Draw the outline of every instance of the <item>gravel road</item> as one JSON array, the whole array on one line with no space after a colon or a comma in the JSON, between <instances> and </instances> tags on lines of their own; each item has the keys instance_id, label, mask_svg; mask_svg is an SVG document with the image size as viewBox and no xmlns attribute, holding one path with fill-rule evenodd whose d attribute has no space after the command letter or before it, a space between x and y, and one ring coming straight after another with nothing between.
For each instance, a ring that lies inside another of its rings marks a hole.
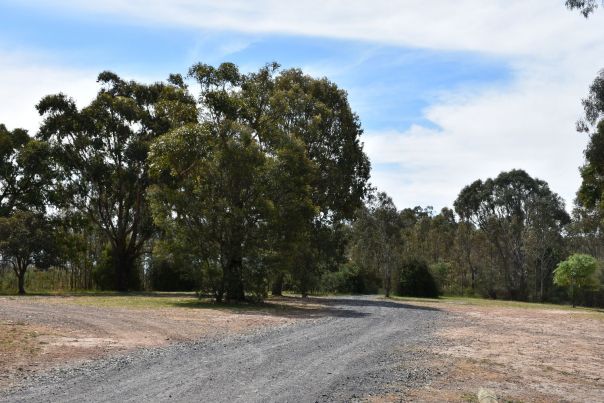
<instances>
[{"instance_id":1,"label":"gravel road","mask_svg":"<svg viewBox=\"0 0 604 403\"><path fill-rule=\"evenodd\" d=\"M21 389L0 395L0 402L45 401L78 402L133 401L274 402L314 402L353 401L375 395L402 396L407 388L420 386L437 375L438 371L426 365L426 349L439 342L432 334L446 314L438 310L396 303L371 297L340 297L320 299L321 303L329 306L327 316L259 330L243 335L217 339L203 339L194 343L181 343L162 348L140 349L127 355L99 360L74 367L67 367L31 378Z\"/></svg>"}]
</instances>

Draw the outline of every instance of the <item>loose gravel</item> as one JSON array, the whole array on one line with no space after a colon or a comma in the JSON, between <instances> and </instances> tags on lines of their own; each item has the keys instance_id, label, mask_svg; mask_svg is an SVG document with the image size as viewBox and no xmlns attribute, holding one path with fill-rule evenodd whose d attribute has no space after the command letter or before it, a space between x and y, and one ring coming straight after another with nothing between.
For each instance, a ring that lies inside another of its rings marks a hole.
<instances>
[{"instance_id":1,"label":"loose gravel","mask_svg":"<svg viewBox=\"0 0 604 403\"><path fill-rule=\"evenodd\" d=\"M372 297L321 298L321 303L329 306L328 315L320 318L253 330L243 335L201 339L196 342L178 343L166 347L140 349L125 355L98 360L75 366L68 366L31 377L21 387L0 393L0 402L113 402L151 401L206 402L308 402L361 401L376 396L404 396L406 390L422 386L438 375L439 370L427 364L429 352L441 341L433 334L448 314L437 309L396 303Z\"/></svg>"}]
</instances>

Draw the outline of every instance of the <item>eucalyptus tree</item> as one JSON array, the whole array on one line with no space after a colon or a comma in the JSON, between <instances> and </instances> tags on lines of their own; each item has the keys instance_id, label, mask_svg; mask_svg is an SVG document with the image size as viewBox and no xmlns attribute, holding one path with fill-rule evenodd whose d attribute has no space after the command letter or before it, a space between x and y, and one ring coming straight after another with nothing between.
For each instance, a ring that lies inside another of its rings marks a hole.
<instances>
[{"instance_id":1,"label":"eucalyptus tree","mask_svg":"<svg viewBox=\"0 0 604 403\"><path fill-rule=\"evenodd\" d=\"M322 270L335 268L345 260L342 225L353 219L356 211L361 207L368 188L370 165L360 140L363 132L358 118L349 105L346 92L325 78L317 79L304 74L300 69L290 69L279 73L271 83L260 86L263 90L270 89L269 96L256 97L254 116L262 116L259 127L267 128L269 133L280 133L288 138L296 138L303 147L301 151L305 154L307 189L302 196L303 201L310 197L308 202L315 213L311 215L305 214L305 223L299 222L300 230L308 235L303 241L306 251L301 253L299 262L290 262L291 272L299 290L305 295Z\"/></svg>"},{"instance_id":2,"label":"eucalyptus tree","mask_svg":"<svg viewBox=\"0 0 604 403\"><path fill-rule=\"evenodd\" d=\"M51 95L43 98L36 107L44 119L37 137L49 143L53 157L53 168L58 175L53 184L54 191L62 196L56 206L61 209L71 209L84 213L103 233L109 242L116 290L125 291L133 286L129 281L144 244L154 231L146 197L146 193L150 183L147 159L149 144L156 138L174 128L196 121L195 100L187 93L181 77L172 76L169 83L158 83L147 85L123 80L112 72L102 72L97 79L102 86L95 99L86 107L79 109L74 100L63 94Z\"/></svg>"},{"instance_id":3,"label":"eucalyptus tree","mask_svg":"<svg viewBox=\"0 0 604 403\"><path fill-rule=\"evenodd\" d=\"M3 262L11 266L17 277L19 294L25 294L24 282L27 269L33 265L46 266L57 253L52 237L50 224L46 216L46 206L50 196L47 187L51 178L49 167L50 151L47 143L31 138L25 130L21 129L8 130L5 125L0 124L0 256Z\"/></svg>"},{"instance_id":4,"label":"eucalyptus tree","mask_svg":"<svg viewBox=\"0 0 604 403\"><path fill-rule=\"evenodd\" d=\"M590 138L587 146L584 152L585 156L585 163L580 169L582 181L578 194L578 202L580 206L590 209L596 209L600 211L600 215L604 210L604 69L594 80L590 87L588 97L583 100L583 104L585 112L585 116L582 120L578 122L578 130L584 132L589 133Z\"/></svg>"},{"instance_id":5,"label":"eucalyptus tree","mask_svg":"<svg viewBox=\"0 0 604 403\"><path fill-rule=\"evenodd\" d=\"M158 183L151 194L157 224L185 238L198 240L200 256L208 257L207 265L219 265L222 278L214 291L219 299L224 294L228 300L245 299L246 286L256 288L261 297L264 281L270 276L279 279L287 271L303 293L307 292L319 262L333 262L333 235L342 220L351 219L366 190L369 166L359 139L362 132L357 118L351 111L344 92L325 79L319 80L303 75L299 70L278 71L279 65L270 64L253 73L243 74L233 63L224 63L217 67L201 64L192 65L188 75L199 84L198 109L198 124L170 131L154 143L151 159Z\"/></svg>"},{"instance_id":6,"label":"eucalyptus tree","mask_svg":"<svg viewBox=\"0 0 604 403\"><path fill-rule=\"evenodd\" d=\"M7 217L0 217L0 253L3 263L10 265L18 279L18 293L21 295L25 294L25 276L28 269L34 265L39 268L47 268L56 263L59 255L59 248L55 231L49 220L40 212L17 210Z\"/></svg>"},{"instance_id":7,"label":"eucalyptus tree","mask_svg":"<svg viewBox=\"0 0 604 403\"><path fill-rule=\"evenodd\" d=\"M386 297L390 296L395 275L400 268L403 256L402 222L401 217L391 198L385 193L381 192L369 200L369 204L358 212L358 217L353 225L352 256L353 260L359 264L381 274Z\"/></svg>"},{"instance_id":8,"label":"eucalyptus tree","mask_svg":"<svg viewBox=\"0 0 604 403\"><path fill-rule=\"evenodd\" d=\"M158 139L153 146L151 155L152 173L159 178L150 193L156 222L167 234L186 243L207 265L220 264L222 271L222 277L213 290L218 301L226 294L227 300L244 300L244 262L249 262L260 246L272 206L267 198L266 185L270 179L268 175L268 161L246 127L230 122L216 127L210 124L190 125L174 130Z\"/></svg>"},{"instance_id":9,"label":"eucalyptus tree","mask_svg":"<svg viewBox=\"0 0 604 403\"><path fill-rule=\"evenodd\" d=\"M532 178L523 170L514 170L507 172L503 172L494 179L478 180L463 189L454 203L455 209L462 221L472 224L486 233L489 241L494 247L497 253L507 295L512 298L526 299L528 295L530 260L540 254L547 245L540 245L531 250L527 243L527 232L533 231L534 235L543 239L549 233L559 236L563 227L569 220L562 199L550 190L546 182ZM537 255L531 254L537 251Z\"/></svg>"}]
</instances>

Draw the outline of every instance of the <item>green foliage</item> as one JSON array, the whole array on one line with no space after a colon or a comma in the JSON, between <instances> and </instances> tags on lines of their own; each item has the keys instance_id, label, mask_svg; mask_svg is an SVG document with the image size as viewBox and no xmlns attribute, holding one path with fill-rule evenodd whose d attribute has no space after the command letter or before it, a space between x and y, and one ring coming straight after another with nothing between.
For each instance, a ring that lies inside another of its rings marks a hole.
<instances>
[{"instance_id":1,"label":"green foliage","mask_svg":"<svg viewBox=\"0 0 604 403\"><path fill-rule=\"evenodd\" d=\"M444 290L449 283L449 279L452 274L453 270L452 265L447 262L440 261L436 263L429 266L430 272L440 290Z\"/></svg>"},{"instance_id":2,"label":"green foliage","mask_svg":"<svg viewBox=\"0 0 604 403\"><path fill-rule=\"evenodd\" d=\"M497 252L499 267L503 278L506 296L513 299L526 299L529 294L529 273L532 268L541 279L541 283L545 283L553 268L551 264L544 261L551 248L561 241L562 228L570 221L561 198L550 190L546 182L531 177L521 169L501 173L494 179L478 180L463 189L454 204L456 210L462 221L475 226L485 233L492 249Z\"/></svg>"},{"instance_id":3,"label":"green foliage","mask_svg":"<svg viewBox=\"0 0 604 403\"><path fill-rule=\"evenodd\" d=\"M61 94L44 97L36 107L44 119L38 135L39 139L48 142L53 158L53 170L57 176L53 184L56 207L66 211L75 211L86 216L97 225L111 244L115 283L113 287L122 291L136 288L135 284L128 283L146 241L150 239L153 229L151 218L146 200L146 194L149 183L147 157L149 145L155 138L171 129L196 120L195 102L181 86L160 83L145 85L134 82L126 82L110 71L99 74L98 80L103 86L93 101L87 106L79 110L73 100Z\"/></svg>"},{"instance_id":4,"label":"green foliage","mask_svg":"<svg viewBox=\"0 0 604 403\"><path fill-rule=\"evenodd\" d=\"M554 272L554 283L560 286L569 287L573 306L575 305L576 294L578 290L592 289L598 287L598 278L595 276L598 265L597 260L592 256L584 254L572 254L567 260L560 262Z\"/></svg>"},{"instance_id":5,"label":"green foliage","mask_svg":"<svg viewBox=\"0 0 604 403\"><path fill-rule=\"evenodd\" d=\"M28 211L18 210L8 217L0 217L0 255L5 263L11 266L17 277L19 294L25 294L25 274L29 267L34 265L45 270L58 262L59 251L51 223L41 214Z\"/></svg>"},{"instance_id":6,"label":"green foliage","mask_svg":"<svg viewBox=\"0 0 604 403\"><path fill-rule=\"evenodd\" d=\"M50 155L48 146L45 142L32 139L24 129L17 129L10 131L2 124L0 124L0 216L5 217L9 215L17 209L22 210L35 210L41 213L48 197L47 186L50 180L50 175L48 159Z\"/></svg>"},{"instance_id":7,"label":"green foliage","mask_svg":"<svg viewBox=\"0 0 604 403\"><path fill-rule=\"evenodd\" d=\"M585 115L584 119L578 122L577 129L583 132L590 132L590 138L585 151L585 155L586 163L581 167L581 171L582 182L579 190L577 199L580 206L592 210L599 210L600 216L604 208L604 114L604 71L601 71L595 79L590 87L588 97L583 100Z\"/></svg>"},{"instance_id":8,"label":"green foliage","mask_svg":"<svg viewBox=\"0 0 604 403\"><path fill-rule=\"evenodd\" d=\"M152 179L156 182L149 193L155 223L169 236L191 246L191 253L209 268L219 265L223 281L213 282L217 300L242 300L248 294L257 300L266 294L268 277L279 278L287 273L304 295L319 278L320 272L341 259L343 248L333 247L341 221L352 217L366 190L369 166L358 139L362 132L356 116L351 112L344 92L325 79L317 80L304 75L298 70L288 70L277 75L278 64L269 65L255 73L243 74L230 62L216 67L196 63L188 73L199 85L199 122L174 129L155 140L150 153Z\"/></svg>"},{"instance_id":9,"label":"green foliage","mask_svg":"<svg viewBox=\"0 0 604 403\"><path fill-rule=\"evenodd\" d=\"M426 262L414 259L403 262L400 271L400 281L397 293L402 296L436 298L439 294L438 286Z\"/></svg>"},{"instance_id":10,"label":"green foliage","mask_svg":"<svg viewBox=\"0 0 604 403\"><path fill-rule=\"evenodd\" d=\"M379 292L380 278L370 271L363 269L353 262L341 264L338 270L334 272L330 271L326 271L321 277L319 289L322 292L332 293L371 294Z\"/></svg>"},{"instance_id":11,"label":"green foliage","mask_svg":"<svg viewBox=\"0 0 604 403\"><path fill-rule=\"evenodd\" d=\"M209 261L205 261L201 267L201 274L200 297L201 297L205 294L209 294L217 301L222 301L224 290L224 277L221 266L217 263Z\"/></svg>"},{"instance_id":12,"label":"green foliage","mask_svg":"<svg viewBox=\"0 0 604 403\"><path fill-rule=\"evenodd\" d=\"M389 296L392 288L392 280L401 259L402 253L401 220L398 212L391 198L384 193L378 193L376 197L372 199L367 207L359 211L358 217L353 226L352 235L352 257L356 263L373 271L381 274L384 289L387 297Z\"/></svg>"},{"instance_id":13,"label":"green foliage","mask_svg":"<svg viewBox=\"0 0 604 403\"><path fill-rule=\"evenodd\" d=\"M157 291L194 291L199 290L201 281L201 273L197 272L192 268L175 264L172 260L158 258L154 258L149 269L149 277L151 289Z\"/></svg>"},{"instance_id":14,"label":"green foliage","mask_svg":"<svg viewBox=\"0 0 604 403\"><path fill-rule=\"evenodd\" d=\"M116 268L114 253L111 245L106 244L99 258L99 260L92 270L92 278L96 289L102 290L104 291L115 290L116 278L118 275ZM142 289L142 280L140 270L130 270L128 273L128 280L129 290L137 291Z\"/></svg>"}]
</instances>

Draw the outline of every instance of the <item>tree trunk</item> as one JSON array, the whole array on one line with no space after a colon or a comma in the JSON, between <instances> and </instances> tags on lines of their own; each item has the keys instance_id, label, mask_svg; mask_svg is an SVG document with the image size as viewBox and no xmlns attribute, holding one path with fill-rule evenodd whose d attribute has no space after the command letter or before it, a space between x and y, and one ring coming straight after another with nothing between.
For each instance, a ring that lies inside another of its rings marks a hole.
<instances>
[{"instance_id":1,"label":"tree trunk","mask_svg":"<svg viewBox=\"0 0 604 403\"><path fill-rule=\"evenodd\" d=\"M388 270L385 275L384 281L385 297L388 298L390 297L391 289L391 278L392 276L390 272Z\"/></svg>"},{"instance_id":2,"label":"tree trunk","mask_svg":"<svg viewBox=\"0 0 604 403\"><path fill-rule=\"evenodd\" d=\"M133 284L130 284L131 274L133 269L134 263L134 258L130 256L126 252L114 251L114 256L113 258L115 274L115 286L117 291L122 292L126 292L133 287Z\"/></svg>"},{"instance_id":3,"label":"tree trunk","mask_svg":"<svg viewBox=\"0 0 604 403\"><path fill-rule=\"evenodd\" d=\"M272 285L271 290L273 296L282 296L283 287L284 283L284 273L278 273L274 280Z\"/></svg>"},{"instance_id":4,"label":"tree trunk","mask_svg":"<svg viewBox=\"0 0 604 403\"><path fill-rule=\"evenodd\" d=\"M25 279L25 270L19 270L17 274L18 280L18 294L21 295L25 295L26 293L24 285Z\"/></svg>"},{"instance_id":5,"label":"tree trunk","mask_svg":"<svg viewBox=\"0 0 604 403\"><path fill-rule=\"evenodd\" d=\"M227 301L244 301L245 297L242 273L242 260L239 258L230 258L228 261L226 266L223 271L225 284L226 298Z\"/></svg>"}]
</instances>

